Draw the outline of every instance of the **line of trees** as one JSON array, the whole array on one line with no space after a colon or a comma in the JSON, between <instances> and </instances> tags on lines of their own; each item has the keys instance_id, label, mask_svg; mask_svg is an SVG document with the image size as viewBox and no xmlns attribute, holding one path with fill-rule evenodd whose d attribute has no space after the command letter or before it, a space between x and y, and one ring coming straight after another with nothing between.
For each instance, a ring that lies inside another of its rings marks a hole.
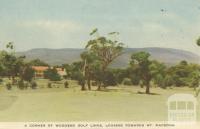
<instances>
[{"instance_id":1,"label":"line of trees","mask_svg":"<svg viewBox=\"0 0 200 129\"><path fill-rule=\"evenodd\" d=\"M71 64L63 64L67 72L68 78L70 78L78 81L81 86L82 84L82 90L86 90L85 84L86 86L87 84L88 90L91 90L91 79L93 84L93 85L97 85L97 90L101 90L101 87L105 87L113 85L121 84L128 85L139 85L142 87L146 87L145 93L150 94L150 86L157 86L163 88L174 86L180 87L185 86L193 87L195 90L199 84L199 78L200 66L197 64L188 64L187 61L182 60L179 64L170 67L165 65L165 64L155 60L150 60L150 54L146 52L141 52L133 53L130 59L129 66L123 69L117 68L113 69L108 66L119 56L123 53L123 43L119 42L115 40L108 39L109 35L115 35L120 33L114 32L109 33L107 37L103 36L99 36L98 29L95 29L89 34L94 37L88 41L85 51L80 55L82 60ZM198 43L200 44L200 39Z\"/></svg>"},{"instance_id":2,"label":"line of trees","mask_svg":"<svg viewBox=\"0 0 200 129\"><path fill-rule=\"evenodd\" d=\"M137 85L145 88L145 93L150 94L150 87L155 86L163 88L174 86L180 87L185 86L193 87L195 89L199 86L200 76L200 66L197 64L191 64L186 61L182 61L176 65L172 66L167 66L159 61L150 59L151 54L146 52L140 51L142 52L133 53L130 58L129 65L127 68L113 68L109 67L112 62L123 53L124 45L112 37L115 37L120 34L117 32L108 33L108 35L104 36L99 35L98 29L94 29L90 34L92 39L88 41L85 47L85 51L80 55L81 59L82 60L74 62L71 64L63 64L62 67L66 69L67 74L66 78L79 81L78 82L81 86L81 90L91 90L91 86L96 86L98 91L103 89L101 88L106 88L108 86L114 86L119 84L130 85ZM28 62L25 61L25 56L16 56L14 46L12 42L11 42L6 45L6 50L0 51L0 76L5 76L9 77L12 81L12 83L15 83L15 77L19 77L21 82L25 81L32 82L34 75L34 71L31 66L49 66L48 64L38 59L33 60ZM49 69L44 73L45 77L51 80L56 81L60 81L60 77L55 69ZM197 45L200 45L200 37L197 41ZM68 87L68 83L66 83L66 87Z\"/></svg>"},{"instance_id":3,"label":"line of trees","mask_svg":"<svg viewBox=\"0 0 200 129\"><path fill-rule=\"evenodd\" d=\"M12 88L12 85L16 85L19 87L17 88L23 89L27 88L28 85L34 89L36 88L37 84L34 80L35 71L34 70L32 67L33 66L49 66L48 64L38 59L36 59L29 61L25 61L26 56L17 56L15 52L14 44L11 42L9 42L6 46L5 50L1 50L0 53L0 77L7 77L10 81L6 82L6 85L9 90ZM49 69L44 73L45 77L52 81L60 81L61 79L61 78L55 69ZM2 82L2 79L0 78L0 82Z\"/></svg>"},{"instance_id":4,"label":"line of trees","mask_svg":"<svg viewBox=\"0 0 200 129\"><path fill-rule=\"evenodd\" d=\"M1 51L0 52L0 77L7 77L12 81L7 82L6 86L7 86L8 89L11 89L11 85L19 84L18 85L18 87L21 89L25 88L27 85L24 84L24 81L28 82L33 84L34 85L31 85L34 90L35 86L33 81L32 83L32 79L34 75L34 71L29 64L24 61L25 57L26 56L16 56L15 50L14 46L12 42L10 42L6 45L6 49ZM16 77L20 79L17 81Z\"/></svg>"}]
</instances>

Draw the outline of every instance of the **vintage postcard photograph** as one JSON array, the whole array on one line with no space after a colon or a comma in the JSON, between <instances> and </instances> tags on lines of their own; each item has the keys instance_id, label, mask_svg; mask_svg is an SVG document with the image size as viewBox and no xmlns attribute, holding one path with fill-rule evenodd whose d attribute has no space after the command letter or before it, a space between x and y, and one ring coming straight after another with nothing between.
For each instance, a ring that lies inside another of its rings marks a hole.
<instances>
[{"instance_id":1,"label":"vintage postcard photograph","mask_svg":"<svg viewBox=\"0 0 200 129\"><path fill-rule=\"evenodd\" d=\"M94 129L161 129L184 129L191 128L195 129L200 127L200 9L200 0L0 0L0 129Z\"/></svg>"}]
</instances>

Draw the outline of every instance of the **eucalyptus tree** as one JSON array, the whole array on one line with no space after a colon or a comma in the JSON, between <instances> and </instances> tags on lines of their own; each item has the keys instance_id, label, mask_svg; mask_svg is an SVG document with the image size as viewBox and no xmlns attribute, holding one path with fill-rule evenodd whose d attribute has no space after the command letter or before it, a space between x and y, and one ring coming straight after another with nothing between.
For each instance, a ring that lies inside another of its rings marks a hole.
<instances>
[{"instance_id":1,"label":"eucalyptus tree","mask_svg":"<svg viewBox=\"0 0 200 129\"><path fill-rule=\"evenodd\" d=\"M149 66L152 77L155 83L160 87L166 88L165 87L163 84L164 84L164 80L166 73L166 67L164 63L161 63L155 60L154 59L151 63L151 65Z\"/></svg>"},{"instance_id":2,"label":"eucalyptus tree","mask_svg":"<svg viewBox=\"0 0 200 129\"><path fill-rule=\"evenodd\" d=\"M92 68L90 67L94 66L91 64L93 63L98 59L95 54L88 51L83 51L85 52L81 53L81 56L80 54L82 61L83 59L84 64L83 68L82 72L83 70L83 76L85 76L85 78L87 81L88 89L91 90L91 82L90 84L92 77Z\"/></svg>"},{"instance_id":3,"label":"eucalyptus tree","mask_svg":"<svg viewBox=\"0 0 200 129\"><path fill-rule=\"evenodd\" d=\"M150 59L149 61L150 54L146 52L136 52L138 53L133 53L131 57L130 65L133 67L136 67L134 68L138 69L138 73L140 77L140 78L144 83L144 84L146 87L146 94L149 94L150 92L150 82L152 78L152 75L150 67L151 63Z\"/></svg>"},{"instance_id":4,"label":"eucalyptus tree","mask_svg":"<svg viewBox=\"0 0 200 129\"><path fill-rule=\"evenodd\" d=\"M92 37L92 35L96 35L93 39L89 40L85 48L90 52L95 54L98 59L99 60L101 65L100 67L102 74L105 74L107 67L108 69L109 64L111 64L116 58L122 54L123 48L123 43L120 42L116 40L112 40L107 37L103 36L99 36L98 29L94 29L90 34ZM113 33L109 33L109 35L113 35L119 33L117 32L111 32ZM100 83L97 90L100 90L101 88L101 83Z\"/></svg>"},{"instance_id":5,"label":"eucalyptus tree","mask_svg":"<svg viewBox=\"0 0 200 129\"><path fill-rule=\"evenodd\" d=\"M15 53L14 46L12 42L9 42L6 46L7 50L5 50L1 51L1 57L0 55L1 59L0 57L1 66L3 66L3 69L2 74L5 76L12 77L13 81L12 79L13 83L15 80L15 76L19 75L20 71L22 68L24 64L24 60L25 56L21 56L17 57Z\"/></svg>"}]
</instances>

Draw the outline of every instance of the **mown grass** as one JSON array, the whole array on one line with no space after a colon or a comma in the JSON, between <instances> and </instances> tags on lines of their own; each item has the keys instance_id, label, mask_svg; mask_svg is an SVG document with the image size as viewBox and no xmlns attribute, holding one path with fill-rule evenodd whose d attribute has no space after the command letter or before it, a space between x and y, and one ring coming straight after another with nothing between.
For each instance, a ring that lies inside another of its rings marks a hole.
<instances>
[{"instance_id":1,"label":"mown grass","mask_svg":"<svg viewBox=\"0 0 200 129\"><path fill-rule=\"evenodd\" d=\"M175 93L187 93L192 94L194 93L193 89L187 88L186 87L182 88L164 89L156 88L152 88L151 91L155 95L137 94L146 90L136 86L125 86L121 85L114 87L109 87L102 91L95 91L96 87L92 87L92 91L80 91L80 86L74 81L69 81L69 88L64 88L63 82L56 83L53 84L53 88L47 88L47 80L37 80L38 85L39 85L38 89L32 90L34 89L20 90L15 87L8 91L4 86L0 85L0 121L6 122L7 121L160 121L167 120L167 107L166 103L169 96ZM198 113L198 120L199 118L199 111Z\"/></svg>"}]
</instances>

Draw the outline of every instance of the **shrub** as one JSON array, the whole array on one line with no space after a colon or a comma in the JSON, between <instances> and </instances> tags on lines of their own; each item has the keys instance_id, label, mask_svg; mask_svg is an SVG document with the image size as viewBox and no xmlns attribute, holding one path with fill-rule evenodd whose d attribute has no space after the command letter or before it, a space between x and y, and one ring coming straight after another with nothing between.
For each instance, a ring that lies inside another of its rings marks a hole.
<instances>
[{"instance_id":1,"label":"shrub","mask_svg":"<svg viewBox=\"0 0 200 129\"><path fill-rule=\"evenodd\" d=\"M7 90L11 90L12 88L12 87L11 83L7 83L6 86Z\"/></svg>"},{"instance_id":2,"label":"shrub","mask_svg":"<svg viewBox=\"0 0 200 129\"><path fill-rule=\"evenodd\" d=\"M65 88L68 88L69 83L67 82L69 81L65 81L64 84Z\"/></svg>"},{"instance_id":3,"label":"shrub","mask_svg":"<svg viewBox=\"0 0 200 129\"><path fill-rule=\"evenodd\" d=\"M3 81L4 80L0 78L0 85Z\"/></svg>"},{"instance_id":4,"label":"shrub","mask_svg":"<svg viewBox=\"0 0 200 129\"><path fill-rule=\"evenodd\" d=\"M82 78L82 73L80 71L76 71L72 73L71 78L73 80L80 80L78 79Z\"/></svg>"},{"instance_id":5,"label":"shrub","mask_svg":"<svg viewBox=\"0 0 200 129\"><path fill-rule=\"evenodd\" d=\"M141 79L139 82L140 87L143 88L144 87L144 83Z\"/></svg>"},{"instance_id":6,"label":"shrub","mask_svg":"<svg viewBox=\"0 0 200 129\"><path fill-rule=\"evenodd\" d=\"M85 90L85 79L80 79L79 81L78 79L78 84L81 85L81 90Z\"/></svg>"},{"instance_id":7,"label":"shrub","mask_svg":"<svg viewBox=\"0 0 200 129\"><path fill-rule=\"evenodd\" d=\"M133 85L138 85L139 83L140 77L134 73L132 73L129 77L131 80Z\"/></svg>"},{"instance_id":8,"label":"shrub","mask_svg":"<svg viewBox=\"0 0 200 129\"><path fill-rule=\"evenodd\" d=\"M102 80L103 78L103 82L105 86L113 86L117 85L117 83L116 78L115 78L113 73L110 71L106 71L104 74Z\"/></svg>"},{"instance_id":9,"label":"shrub","mask_svg":"<svg viewBox=\"0 0 200 129\"><path fill-rule=\"evenodd\" d=\"M35 71L29 66L25 67L25 68L21 76L22 79L26 81L29 81L30 82L34 76Z\"/></svg>"},{"instance_id":10,"label":"shrub","mask_svg":"<svg viewBox=\"0 0 200 129\"><path fill-rule=\"evenodd\" d=\"M37 87L37 83L34 81L31 82L31 87L32 89L36 89Z\"/></svg>"},{"instance_id":11,"label":"shrub","mask_svg":"<svg viewBox=\"0 0 200 129\"><path fill-rule=\"evenodd\" d=\"M81 90L85 90L85 85L86 81L85 83L85 77L80 73L76 75L78 75L77 78L78 76L77 80L78 78L78 84L81 85Z\"/></svg>"},{"instance_id":12,"label":"shrub","mask_svg":"<svg viewBox=\"0 0 200 129\"><path fill-rule=\"evenodd\" d=\"M54 67L53 69L49 69L44 72L44 77L51 80L52 81L60 81L61 80L61 76L58 74L56 69Z\"/></svg>"},{"instance_id":13,"label":"shrub","mask_svg":"<svg viewBox=\"0 0 200 129\"><path fill-rule=\"evenodd\" d=\"M78 81L78 84L82 86L85 85L85 79L81 79L81 77Z\"/></svg>"},{"instance_id":14,"label":"shrub","mask_svg":"<svg viewBox=\"0 0 200 129\"><path fill-rule=\"evenodd\" d=\"M52 83L50 82L48 82L47 86L48 88L52 88Z\"/></svg>"},{"instance_id":15,"label":"shrub","mask_svg":"<svg viewBox=\"0 0 200 129\"><path fill-rule=\"evenodd\" d=\"M123 85L132 85L132 82L130 78L124 78L122 82Z\"/></svg>"},{"instance_id":16,"label":"shrub","mask_svg":"<svg viewBox=\"0 0 200 129\"><path fill-rule=\"evenodd\" d=\"M174 83L173 77L169 75L165 75L167 76L165 77L163 83L163 87L166 88L168 86L172 86Z\"/></svg>"},{"instance_id":17,"label":"shrub","mask_svg":"<svg viewBox=\"0 0 200 129\"><path fill-rule=\"evenodd\" d=\"M164 79L166 79L162 76L164 75L158 74L154 77L154 83L158 85L157 86L162 88L166 88L164 85Z\"/></svg>"},{"instance_id":18,"label":"shrub","mask_svg":"<svg viewBox=\"0 0 200 129\"><path fill-rule=\"evenodd\" d=\"M24 85L24 89L27 89L29 86L29 82L25 82Z\"/></svg>"},{"instance_id":19,"label":"shrub","mask_svg":"<svg viewBox=\"0 0 200 129\"><path fill-rule=\"evenodd\" d=\"M24 86L24 81L22 80L21 79L18 83L18 88L22 90L24 89L25 85Z\"/></svg>"}]
</instances>

